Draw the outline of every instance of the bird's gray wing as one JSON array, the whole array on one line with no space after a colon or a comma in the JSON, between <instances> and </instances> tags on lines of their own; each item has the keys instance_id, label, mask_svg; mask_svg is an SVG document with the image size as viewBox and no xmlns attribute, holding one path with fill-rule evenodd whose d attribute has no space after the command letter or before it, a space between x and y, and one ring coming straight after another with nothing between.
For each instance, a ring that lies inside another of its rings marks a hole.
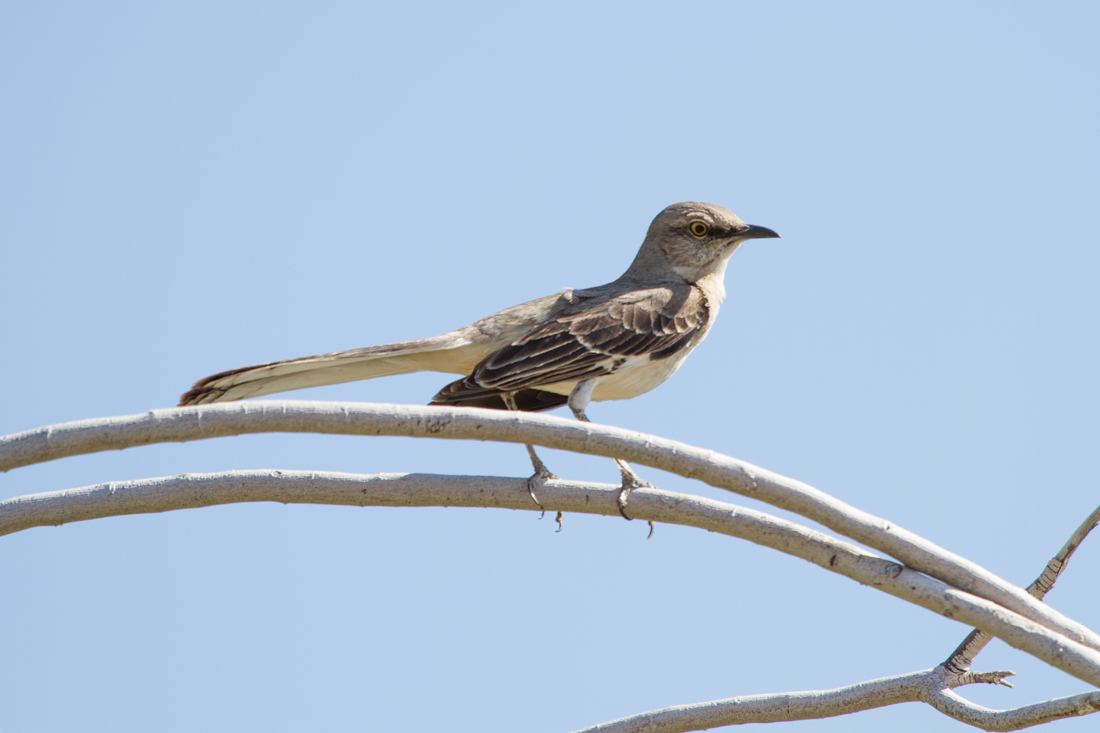
<instances>
[{"instance_id":1,"label":"bird's gray wing","mask_svg":"<svg viewBox=\"0 0 1100 733\"><path fill-rule=\"evenodd\" d=\"M647 356L652 360L665 359L692 345L705 329L708 319L707 300L699 289L686 285L632 291L591 304L580 301L576 309L558 315L486 357L467 378L449 385L435 397L433 404L469 404L472 399L502 392L517 392L611 373L630 357Z\"/></svg>"}]
</instances>

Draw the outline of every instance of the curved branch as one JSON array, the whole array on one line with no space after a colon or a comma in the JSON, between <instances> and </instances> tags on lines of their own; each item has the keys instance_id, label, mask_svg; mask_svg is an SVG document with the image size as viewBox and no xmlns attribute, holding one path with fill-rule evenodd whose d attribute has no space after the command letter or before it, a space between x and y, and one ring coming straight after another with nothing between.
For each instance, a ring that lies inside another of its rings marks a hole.
<instances>
[{"instance_id":1,"label":"curved branch","mask_svg":"<svg viewBox=\"0 0 1100 733\"><path fill-rule=\"evenodd\" d=\"M215 474L191 475L123 482L17 497L0 503L0 535L36 527L117 515L158 512L249 501L367 506L476 506L534 510L524 480L511 478L401 474L362 475L321 472L279 471L237 471ZM905 702L926 701L949 716L988 730L1012 730L1100 709L1100 691L1006 711L994 711L970 703L944 689L965 684L1000 682L1007 673L949 675L939 668L855 684L833 690L748 696L655 710L586 729L587 733L680 732L748 722L768 722L829 717ZM867 553L847 543L766 514L707 499L651 489L637 489L632 506L640 518L679 523L739 537L783 551L910 600L914 584L926 583L926 590L951 591L938 582ZM540 487L546 509L618 516L618 486L555 480ZM970 612L994 614L977 606Z\"/></svg>"},{"instance_id":2,"label":"curved branch","mask_svg":"<svg viewBox=\"0 0 1100 733\"><path fill-rule=\"evenodd\" d=\"M215 474L199 474L103 484L83 488L23 496L0 502L0 535L28 528L116 515L157 512L249 501L395 506L466 506L535 510L523 479L412 474L382 474L370 476L342 473L289 471L234 471ZM958 621L986 630L1016 647L1076 677L1100 687L1100 654L989 602L900 565L872 555L851 544L797 524L742 507L695 496L652 489L637 489L632 496L633 512L637 518L697 527L741 538L790 554ZM619 486L552 480L540 484L540 500L545 510L617 515Z\"/></svg>"},{"instance_id":3,"label":"curved branch","mask_svg":"<svg viewBox=\"0 0 1100 733\"><path fill-rule=\"evenodd\" d=\"M927 695L925 700L941 713L986 731L1014 731L1066 718L1087 715L1100 711L1100 692L1092 692L1059 698L1010 710L993 710L968 701L950 690L944 689Z\"/></svg>"},{"instance_id":4,"label":"curved branch","mask_svg":"<svg viewBox=\"0 0 1100 733\"><path fill-rule=\"evenodd\" d=\"M830 690L743 696L701 703L668 707L588 727L575 733L681 733L739 724L777 722L831 717L908 702L926 702L945 715L987 731L1017 730L1064 718L1085 715L1100 711L1100 692L1085 693L1009 710L994 710L973 704L946 688L943 674L938 668L863 682ZM948 684L958 686L975 682L960 678Z\"/></svg>"},{"instance_id":5,"label":"curved branch","mask_svg":"<svg viewBox=\"0 0 1100 733\"><path fill-rule=\"evenodd\" d=\"M1011 610L1067 638L1100 651L1100 635L1071 620L996 575L904 529L852 507L808 485L736 459L674 441L612 427L535 414L467 408L424 407L359 403L284 401L260 401L228 403L152 411L141 415L81 421L46 427L0 438L0 471L74 455L159 442L178 442L256 432L306 432L470 439L536 444L570 451L621 458L693 478L798 513L855 540L895 557L906 565Z\"/></svg>"},{"instance_id":6,"label":"curved branch","mask_svg":"<svg viewBox=\"0 0 1100 733\"><path fill-rule=\"evenodd\" d=\"M920 701L924 688L913 680L922 680L927 671L913 674L879 679L830 690L741 696L708 702L668 707L588 727L575 733L681 733L737 724L779 722L832 717L895 704Z\"/></svg>"}]
</instances>

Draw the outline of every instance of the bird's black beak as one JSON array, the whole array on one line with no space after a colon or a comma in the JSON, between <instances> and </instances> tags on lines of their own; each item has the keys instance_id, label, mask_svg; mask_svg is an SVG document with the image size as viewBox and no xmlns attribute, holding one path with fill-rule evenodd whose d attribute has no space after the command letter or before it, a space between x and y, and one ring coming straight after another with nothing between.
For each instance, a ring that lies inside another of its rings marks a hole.
<instances>
[{"instance_id":1,"label":"bird's black beak","mask_svg":"<svg viewBox=\"0 0 1100 733\"><path fill-rule=\"evenodd\" d=\"M773 238L778 238L781 236L773 230L762 226L748 225L746 228L737 233L737 238L742 239Z\"/></svg>"}]
</instances>

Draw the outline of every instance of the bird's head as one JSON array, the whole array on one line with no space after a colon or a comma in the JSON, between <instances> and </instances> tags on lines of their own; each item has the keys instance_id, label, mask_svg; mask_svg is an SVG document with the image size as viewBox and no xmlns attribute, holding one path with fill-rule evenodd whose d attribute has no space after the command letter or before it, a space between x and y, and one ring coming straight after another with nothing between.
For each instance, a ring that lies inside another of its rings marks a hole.
<instances>
[{"instance_id":1,"label":"bird's head","mask_svg":"<svg viewBox=\"0 0 1100 733\"><path fill-rule=\"evenodd\" d=\"M653 220L640 250L624 278L641 282L672 280L695 283L706 278L717 278L719 287L729 258L745 240L759 238L775 238L780 236L769 228L747 224L724 207L704 203L687 202L670 205Z\"/></svg>"}]
</instances>

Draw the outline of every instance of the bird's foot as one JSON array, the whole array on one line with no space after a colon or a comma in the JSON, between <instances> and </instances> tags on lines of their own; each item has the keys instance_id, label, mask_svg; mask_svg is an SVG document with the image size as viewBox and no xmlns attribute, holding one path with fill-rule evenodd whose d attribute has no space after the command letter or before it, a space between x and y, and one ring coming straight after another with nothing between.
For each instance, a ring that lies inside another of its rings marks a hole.
<instances>
[{"instance_id":1,"label":"bird's foot","mask_svg":"<svg viewBox=\"0 0 1100 733\"><path fill-rule=\"evenodd\" d=\"M654 488L651 484L640 477L627 463L617 460L622 476L622 486L617 501L618 508L621 515L630 522L633 518L627 515L626 510L631 490L635 488Z\"/></svg>"},{"instance_id":2,"label":"bird's foot","mask_svg":"<svg viewBox=\"0 0 1100 733\"><path fill-rule=\"evenodd\" d=\"M534 503L542 509L542 513L540 519L545 515L545 509L538 499L535 492L534 485L536 481L541 481L560 478L552 473L539 461L534 474L527 479L526 483L529 494Z\"/></svg>"},{"instance_id":3,"label":"bird's foot","mask_svg":"<svg viewBox=\"0 0 1100 733\"><path fill-rule=\"evenodd\" d=\"M538 500L534 490L534 482L560 478L548 469L538 456L531 445L526 445L535 473L527 479L527 486L529 494L536 505L543 509L540 519L545 515L545 510Z\"/></svg>"}]
</instances>

